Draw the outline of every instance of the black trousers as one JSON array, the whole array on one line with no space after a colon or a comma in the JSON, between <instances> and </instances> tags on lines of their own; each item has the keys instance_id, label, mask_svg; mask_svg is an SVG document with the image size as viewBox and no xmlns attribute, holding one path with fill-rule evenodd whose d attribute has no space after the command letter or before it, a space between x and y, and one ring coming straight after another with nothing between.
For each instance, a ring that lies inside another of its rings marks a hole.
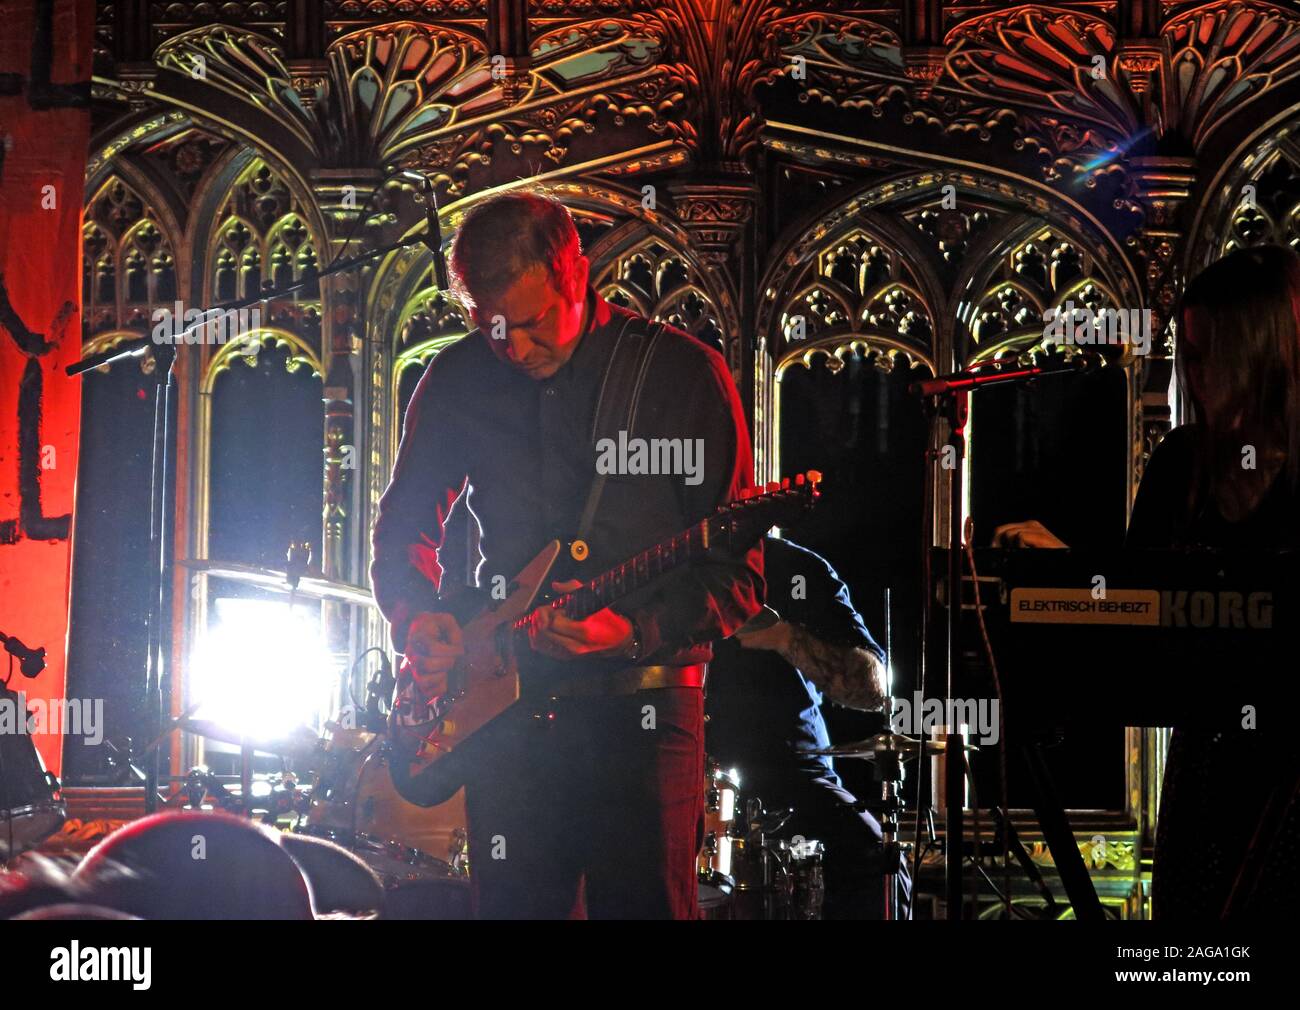
<instances>
[{"instance_id":1,"label":"black trousers","mask_svg":"<svg viewBox=\"0 0 1300 1010\"><path fill-rule=\"evenodd\" d=\"M668 688L622 696L562 699L510 711L500 743L466 786L470 867L477 917L493 919L619 918L636 919L689 919L697 917L696 857L703 814L703 698L700 689Z\"/></svg>"},{"instance_id":2,"label":"black trousers","mask_svg":"<svg viewBox=\"0 0 1300 1010\"><path fill-rule=\"evenodd\" d=\"M1300 760L1294 736L1284 730L1221 730L1175 728L1169 748L1158 817L1152 887L1152 917L1163 921L1198 922L1219 920L1227 911L1229 919L1289 920L1300 897L1300 801L1296 797Z\"/></svg>"},{"instance_id":3,"label":"black trousers","mask_svg":"<svg viewBox=\"0 0 1300 1010\"><path fill-rule=\"evenodd\" d=\"M801 761L792 754L789 764L775 767L761 765L751 757L747 765L744 755L734 755L723 765L733 764L741 771L741 801L758 796L768 812L791 807L795 812L780 833L781 837L801 836L824 843L823 869L825 881L824 919L879 919L883 916L882 839L880 824L870 812L856 809L858 800L825 765L814 761ZM898 861L899 918L905 917L905 910L910 904L910 880L904 858Z\"/></svg>"}]
</instances>

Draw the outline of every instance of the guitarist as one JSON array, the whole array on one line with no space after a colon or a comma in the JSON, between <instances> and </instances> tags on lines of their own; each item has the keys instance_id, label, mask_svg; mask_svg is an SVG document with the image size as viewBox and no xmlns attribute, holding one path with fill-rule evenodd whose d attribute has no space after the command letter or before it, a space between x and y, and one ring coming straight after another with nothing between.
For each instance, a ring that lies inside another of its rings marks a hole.
<instances>
[{"instance_id":1,"label":"guitarist","mask_svg":"<svg viewBox=\"0 0 1300 1010\"><path fill-rule=\"evenodd\" d=\"M416 687L425 700L445 693L449 671L462 653L461 627L471 614L438 595L447 514L462 495L481 528L479 585L489 590L507 584L548 541L580 538L587 548L564 551L567 566L550 588L562 592L704 517L751 483L752 459L741 404L721 356L683 332L657 326L603 300L589 286L589 265L568 209L536 194L509 194L485 201L468 213L451 250L453 289L479 328L433 359L408 405L398 457L374 527L372 579L377 600ZM727 637L759 611L763 589L760 545L739 556L723 555L677 571L581 621L547 608L534 613L520 672L522 701L490 725L492 746L482 748L465 788L476 912L484 918L695 918L696 854L703 809L703 682L713 640ZM621 442L681 439L677 473L596 451L597 433Z\"/></svg>"}]
</instances>

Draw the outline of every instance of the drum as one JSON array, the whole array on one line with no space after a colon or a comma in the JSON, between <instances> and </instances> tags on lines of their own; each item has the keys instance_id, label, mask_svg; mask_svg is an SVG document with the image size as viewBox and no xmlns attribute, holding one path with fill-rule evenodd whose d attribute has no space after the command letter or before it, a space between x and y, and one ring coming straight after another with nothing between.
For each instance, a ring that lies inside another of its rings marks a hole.
<instances>
[{"instance_id":1,"label":"drum","mask_svg":"<svg viewBox=\"0 0 1300 1010\"><path fill-rule=\"evenodd\" d=\"M726 903L735 883L732 876L732 852L739 783L737 773L724 771L713 761L706 759L704 833L703 841L697 859L697 868L699 880L699 905L702 911L710 911Z\"/></svg>"},{"instance_id":2,"label":"drum","mask_svg":"<svg viewBox=\"0 0 1300 1010\"><path fill-rule=\"evenodd\" d=\"M327 829L342 833L361 834L422 852L444 862L458 874L467 872L467 823L463 790L446 803L435 807L421 807L404 800L392 785L382 736L369 731L332 728L312 789L305 826L318 834Z\"/></svg>"},{"instance_id":3,"label":"drum","mask_svg":"<svg viewBox=\"0 0 1300 1010\"><path fill-rule=\"evenodd\" d=\"M34 847L62 827L67 817L66 805L59 795L58 780L46 770L29 734L25 732L0 732L0 864ZM0 704L10 709L16 719L25 719L27 715L22 695L0 686Z\"/></svg>"},{"instance_id":4,"label":"drum","mask_svg":"<svg viewBox=\"0 0 1300 1010\"><path fill-rule=\"evenodd\" d=\"M357 834L352 841L351 851L378 875L385 889L384 918L404 920L466 920L472 917L471 896L468 876L447 863L427 855L420 850L365 834Z\"/></svg>"},{"instance_id":5,"label":"drum","mask_svg":"<svg viewBox=\"0 0 1300 1010\"><path fill-rule=\"evenodd\" d=\"M366 731L332 728L314 782L306 817L296 830L327 839L351 851L376 873L385 887L385 917L403 919L462 919L470 916L465 805L463 790L447 803L428 809L402 800L392 785L382 736Z\"/></svg>"},{"instance_id":6,"label":"drum","mask_svg":"<svg viewBox=\"0 0 1300 1010\"><path fill-rule=\"evenodd\" d=\"M805 920L821 920L825 897L824 870L824 845L821 841L796 838L791 843L789 868L794 878L793 901L791 918Z\"/></svg>"},{"instance_id":7,"label":"drum","mask_svg":"<svg viewBox=\"0 0 1300 1010\"><path fill-rule=\"evenodd\" d=\"M735 849L735 887L729 907L729 918L769 920L816 920L821 918L824 901L823 843L796 836L791 841L766 836L748 845L746 839L737 839Z\"/></svg>"},{"instance_id":8,"label":"drum","mask_svg":"<svg viewBox=\"0 0 1300 1010\"><path fill-rule=\"evenodd\" d=\"M788 841L775 835L784 828L794 810L765 812L761 799L753 796L747 801L743 824L736 824L738 776L735 772L724 773L715 762L709 762L706 778L706 837L698 858L700 918L716 920L820 920L824 902L823 843L796 835Z\"/></svg>"}]
</instances>

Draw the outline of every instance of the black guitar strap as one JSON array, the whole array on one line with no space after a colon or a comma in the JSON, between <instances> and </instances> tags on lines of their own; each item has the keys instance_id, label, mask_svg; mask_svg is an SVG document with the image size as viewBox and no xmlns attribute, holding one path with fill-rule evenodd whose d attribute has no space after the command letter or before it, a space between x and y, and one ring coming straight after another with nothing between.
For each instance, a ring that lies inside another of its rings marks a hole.
<instances>
[{"instance_id":1,"label":"black guitar strap","mask_svg":"<svg viewBox=\"0 0 1300 1010\"><path fill-rule=\"evenodd\" d=\"M663 323L654 323L644 331L633 325L637 320L628 318L618 334L608 362L594 413L591 440L593 452L600 437L616 437L619 430L627 431L630 438L634 429L640 396L656 346L665 328ZM593 479L576 533L576 539L585 540L590 534L602 494L607 475L598 472Z\"/></svg>"}]
</instances>

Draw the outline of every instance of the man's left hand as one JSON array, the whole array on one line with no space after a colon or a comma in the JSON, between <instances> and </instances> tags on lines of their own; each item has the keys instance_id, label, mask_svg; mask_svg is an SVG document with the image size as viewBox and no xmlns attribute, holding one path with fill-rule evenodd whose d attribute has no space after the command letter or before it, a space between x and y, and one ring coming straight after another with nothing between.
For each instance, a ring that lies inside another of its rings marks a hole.
<instances>
[{"instance_id":1,"label":"man's left hand","mask_svg":"<svg viewBox=\"0 0 1300 1010\"><path fill-rule=\"evenodd\" d=\"M607 607L581 620L574 620L565 616L557 609L542 607L529 616L529 642L533 650L557 659L567 659L623 655L630 647L634 633L631 621ZM579 580L553 584L553 589L562 593L571 592L583 585Z\"/></svg>"}]
</instances>

